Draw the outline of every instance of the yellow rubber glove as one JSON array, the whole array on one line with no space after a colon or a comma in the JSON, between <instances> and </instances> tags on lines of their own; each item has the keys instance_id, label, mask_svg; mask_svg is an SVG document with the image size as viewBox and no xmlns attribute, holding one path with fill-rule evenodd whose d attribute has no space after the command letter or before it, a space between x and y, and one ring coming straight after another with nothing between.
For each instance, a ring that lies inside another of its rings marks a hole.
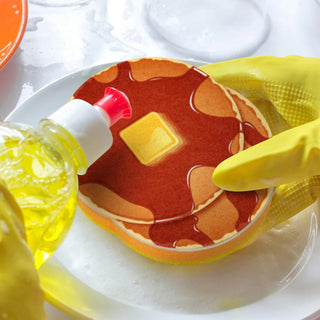
<instances>
[{"instance_id":1,"label":"yellow rubber glove","mask_svg":"<svg viewBox=\"0 0 320 320\"><path fill-rule=\"evenodd\" d=\"M215 181L231 189L238 190L266 187L271 184L282 184L276 188L269 212L268 217L262 228L267 229L291 217L313 203L320 196L320 177L315 174L320 174L320 143L318 130L320 123L319 117L320 113L320 59L291 56L283 58L269 56L244 58L202 66L201 69L207 73L217 81L236 90L251 100L259 109L266 119L275 137L270 139L264 148L262 144L248 149L236 157L232 157L215 172ZM235 170L238 175L247 176L246 186L239 185L239 181L233 180L235 174L229 175L228 170ZM268 160L273 158L274 162Z\"/></svg>"},{"instance_id":2,"label":"yellow rubber glove","mask_svg":"<svg viewBox=\"0 0 320 320\"><path fill-rule=\"evenodd\" d=\"M9 319L42 320L46 318L43 306L44 302L44 295L40 287L38 275L34 265L34 261L32 253L26 243L24 231L22 214L13 197L6 188L2 180L0 178L0 319Z\"/></svg>"},{"instance_id":3,"label":"yellow rubber glove","mask_svg":"<svg viewBox=\"0 0 320 320\"><path fill-rule=\"evenodd\" d=\"M287 130L276 135L268 140L253 146L227 159L218 165L213 174L213 180L217 186L223 189L231 191L248 191L268 188L295 182L305 178L311 177L320 174L320 119L318 119L300 126Z\"/></svg>"}]
</instances>

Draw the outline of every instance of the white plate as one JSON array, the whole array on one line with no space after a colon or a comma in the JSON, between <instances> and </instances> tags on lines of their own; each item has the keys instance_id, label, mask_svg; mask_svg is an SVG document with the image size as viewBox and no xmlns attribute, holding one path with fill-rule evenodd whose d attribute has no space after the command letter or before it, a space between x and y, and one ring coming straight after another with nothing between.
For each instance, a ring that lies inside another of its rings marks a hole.
<instances>
[{"instance_id":1,"label":"white plate","mask_svg":"<svg viewBox=\"0 0 320 320\"><path fill-rule=\"evenodd\" d=\"M158 263L143 257L129 249L115 236L104 231L87 219L78 207L74 223L67 238L61 247L40 270L42 285L50 302L75 317L94 319L109 319L116 320L132 318L141 320L146 319L194 319L196 313L198 319L237 319L241 318L278 319L300 319L317 310L320 305L320 273L318 269L320 262L320 247L317 233L319 204L315 204L285 224L264 234L251 246L221 260L199 266L175 266ZM88 68L67 76L47 86L36 93L8 116L7 120L36 125L40 119L47 116L69 100L75 90L92 75L110 65L106 64Z\"/></svg>"}]
</instances>

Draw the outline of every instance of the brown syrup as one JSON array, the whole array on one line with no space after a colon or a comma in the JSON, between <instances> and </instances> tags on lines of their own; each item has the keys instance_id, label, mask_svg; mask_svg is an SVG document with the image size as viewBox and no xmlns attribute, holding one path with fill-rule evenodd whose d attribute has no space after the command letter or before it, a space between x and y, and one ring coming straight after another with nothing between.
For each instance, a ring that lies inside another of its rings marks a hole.
<instances>
[{"instance_id":1,"label":"brown syrup","mask_svg":"<svg viewBox=\"0 0 320 320\"><path fill-rule=\"evenodd\" d=\"M157 223L150 226L149 233L150 238L155 244L166 247L174 248L179 240L186 239L192 240L204 246L210 245L214 243L207 235L200 231L198 229L196 225L199 219L196 215L192 215L182 219L171 222L163 223Z\"/></svg>"},{"instance_id":2,"label":"brown syrup","mask_svg":"<svg viewBox=\"0 0 320 320\"><path fill-rule=\"evenodd\" d=\"M89 168L87 174L79 177L80 184L91 183L98 183L113 191L127 201L147 208L153 213L156 224L150 228L150 237L157 244L164 246L174 247L178 240L183 239L193 240L203 245L214 243L208 237L196 228L197 218L191 216L194 206L187 179L192 169L197 166L206 166L215 167L222 161L232 155L228 147L241 130L250 135L250 141L260 140L258 131L249 125L242 125L238 119L231 117L218 117L207 115L198 111L193 104L193 94L207 76L192 67L184 75L177 77L163 77L155 78L144 81L136 81L132 76L129 62L118 63L118 75L114 80L106 84L91 78L85 86L80 88L73 96L93 104L102 96L106 86L114 87L126 93L132 105L133 115L130 120L120 121L111 128L114 139L113 147ZM151 166L146 166L140 163L119 136L120 131L147 114L152 111L163 114L183 138L185 142L179 150L168 155L162 160ZM251 194L243 193L240 201L237 196L227 195L230 200L239 212L239 220L237 224L237 230L248 224L253 210L252 198Z\"/></svg>"},{"instance_id":3,"label":"brown syrup","mask_svg":"<svg viewBox=\"0 0 320 320\"><path fill-rule=\"evenodd\" d=\"M255 209L257 205L259 200L256 192L255 191L245 192L244 193L238 192L233 192L225 191L228 199L238 211L239 217L236 223L236 229L238 232L240 231L251 222L251 216Z\"/></svg>"},{"instance_id":4,"label":"brown syrup","mask_svg":"<svg viewBox=\"0 0 320 320\"><path fill-rule=\"evenodd\" d=\"M245 139L251 146L266 140L266 138L257 131L257 130L251 123L247 122L243 122L243 130Z\"/></svg>"}]
</instances>

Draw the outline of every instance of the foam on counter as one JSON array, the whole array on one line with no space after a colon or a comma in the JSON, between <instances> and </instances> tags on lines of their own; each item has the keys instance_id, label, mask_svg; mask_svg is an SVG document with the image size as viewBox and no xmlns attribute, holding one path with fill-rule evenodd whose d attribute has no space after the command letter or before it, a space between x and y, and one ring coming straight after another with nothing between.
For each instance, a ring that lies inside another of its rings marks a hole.
<instances>
[{"instance_id":1,"label":"foam on counter","mask_svg":"<svg viewBox=\"0 0 320 320\"><path fill-rule=\"evenodd\" d=\"M316 218L311 207L285 224L262 235L255 243L239 252L217 261L201 265L179 266L160 263L143 257L129 248L113 235L100 228L92 222L78 209L73 226L65 242L54 256L77 278L92 288L109 298L133 305L167 311L186 313L209 313L229 309L254 302L266 296L290 283L308 260L316 235ZM314 221L310 230L310 219Z\"/></svg>"}]
</instances>

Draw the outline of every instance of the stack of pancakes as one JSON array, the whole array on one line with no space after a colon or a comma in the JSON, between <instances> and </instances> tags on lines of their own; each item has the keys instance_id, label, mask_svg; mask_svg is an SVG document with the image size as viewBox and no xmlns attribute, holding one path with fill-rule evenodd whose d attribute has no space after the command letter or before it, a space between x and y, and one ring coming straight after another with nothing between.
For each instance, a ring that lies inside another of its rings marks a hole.
<instances>
[{"instance_id":1,"label":"stack of pancakes","mask_svg":"<svg viewBox=\"0 0 320 320\"><path fill-rule=\"evenodd\" d=\"M190 65L169 59L151 58L121 62L112 66L89 79L74 93L73 98L82 99L92 104L99 100L103 95L106 87L113 87L125 93L128 97L132 106L132 118L128 120L120 120L111 129L114 139L112 147L88 169L86 175L79 177L80 191L80 206L87 215L100 226L114 233L128 245L140 253L156 260L172 263L195 263L211 260L231 252L252 235L266 212L266 208L271 196L271 190L265 190L237 193L221 190L212 182L212 173L220 162L238 152L271 136L271 132L264 118L253 104L238 93L217 83L202 71Z\"/></svg>"}]
</instances>

